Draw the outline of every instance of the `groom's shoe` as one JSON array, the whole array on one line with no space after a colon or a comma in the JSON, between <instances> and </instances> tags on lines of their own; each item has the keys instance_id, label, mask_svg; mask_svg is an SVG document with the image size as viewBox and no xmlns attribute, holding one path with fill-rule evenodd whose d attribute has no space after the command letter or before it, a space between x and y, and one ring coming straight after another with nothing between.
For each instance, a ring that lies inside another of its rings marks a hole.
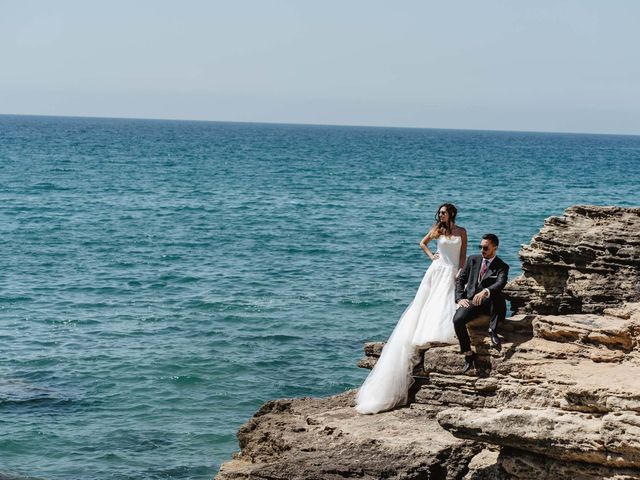
<instances>
[{"instance_id":1,"label":"groom's shoe","mask_svg":"<svg viewBox=\"0 0 640 480\"><path fill-rule=\"evenodd\" d=\"M467 372L473 367L475 367L475 362L477 357L477 353L473 353L470 355L465 355L465 362L462 370L462 374Z\"/></svg>"},{"instance_id":2,"label":"groom's shoe","mask_svg":"<svg viewBox=\"0 0 640 480\"><path fill-rule=\"evenodd\" d=\"M495 332L490 330L489 332L490 334L490 338L492 346L498 349L500 349L501 345L501 341L500 339Z\"/></svg>"}]
</instances>

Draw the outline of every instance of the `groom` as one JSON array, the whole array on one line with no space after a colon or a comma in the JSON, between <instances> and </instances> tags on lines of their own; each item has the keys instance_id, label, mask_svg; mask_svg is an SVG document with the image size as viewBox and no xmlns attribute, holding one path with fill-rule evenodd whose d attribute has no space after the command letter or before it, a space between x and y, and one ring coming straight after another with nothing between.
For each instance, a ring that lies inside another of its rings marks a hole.
<instances>
[{"instance_id":1,"label":"groom","mask_svg":"<svg viewBox=\"0 0 640 480\"><path fill-rule=\"evenodd\" d=\"M500 241L496 235L490 233L484 235L480 244L481 254L468 257L464 266L457 279L456 284L455 300L459 306L453 318L455 331L460 344L461 352L465 354L465 362L462 372L466 373L471 367L475 365L476 355L471 349L471 344L466 324L483 313L491 316L489 328L491 342L495 347L500 348L500 340L496 333L497 326L500 321L504 321L506 314L506 302L502 292L507 282L509 266L495 255Z\"/></svg>"}]
</instances>

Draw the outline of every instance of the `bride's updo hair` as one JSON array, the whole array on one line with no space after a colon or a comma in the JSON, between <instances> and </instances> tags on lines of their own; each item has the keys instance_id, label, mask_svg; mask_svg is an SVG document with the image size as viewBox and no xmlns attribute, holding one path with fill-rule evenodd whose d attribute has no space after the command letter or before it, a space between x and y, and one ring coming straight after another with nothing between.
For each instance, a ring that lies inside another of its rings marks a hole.
<instances>
[{"instance_id":1,"label":"bride's updo hair","mask_svg":"<svg viewBox=\"0 0 640 480\"><path fill-rule=\"evenodd\" d=\"M457 209L454 204L449 203L445 203L439 206L435 214L435 218L436 222L432 227L429 233L431 238L437 238L442 235L449 236L452 234L452 227L455 222L457 214ZM442 222L439 217L439 213L442 208L445 208L448 213L449 217L447 222Z\"/></svg>"}]
</instances>

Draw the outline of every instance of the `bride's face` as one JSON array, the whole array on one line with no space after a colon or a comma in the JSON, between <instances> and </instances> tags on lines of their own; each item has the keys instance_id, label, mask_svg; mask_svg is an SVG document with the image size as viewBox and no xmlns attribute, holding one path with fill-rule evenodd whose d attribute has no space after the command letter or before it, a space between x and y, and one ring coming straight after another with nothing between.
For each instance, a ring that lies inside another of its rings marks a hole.
<instances>
[{"instance_id":1,"label":"bride's face","mask_svg":"<svg viewBox=\"0 0 640 480\"><path fill-rule=\"evenodd\" d=\"M449 222L450 217L448 212L446 208L444 207L443 207L439 210L438 214L439 220L444 223Z\"/></svg>"}]
</instances>

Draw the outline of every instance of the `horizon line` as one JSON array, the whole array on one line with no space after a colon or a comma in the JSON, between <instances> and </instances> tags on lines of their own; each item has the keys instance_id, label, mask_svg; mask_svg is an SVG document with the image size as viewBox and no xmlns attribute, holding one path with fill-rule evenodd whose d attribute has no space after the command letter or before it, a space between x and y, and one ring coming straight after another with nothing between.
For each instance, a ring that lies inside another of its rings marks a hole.
<instances>
[{"instance_id":1,"label":"horizon line","mask_svg":"<svg viewBox=\"0 0 640 480\"><path fill-rule=\"evenodd\" d=\"M172 118L160 118L116 116L80 115L67 115L7 113L0 113L0 117L4 116L25 117L71 118L82 119L115 120L127 120L150 121L216 123L228 123L262 125L312 126L327 127L368 128L391 129L430 130L462 131L477 132L533 133L576 135L628 136L635 137L640 136L640 133L616 133L561 131L502 129L488 128L490 129L468 128L436 127L375 125L321 123L302 122L296 123L292 122L264 121L251 121L196 119Z\"/></svg>"}]
</instances>

